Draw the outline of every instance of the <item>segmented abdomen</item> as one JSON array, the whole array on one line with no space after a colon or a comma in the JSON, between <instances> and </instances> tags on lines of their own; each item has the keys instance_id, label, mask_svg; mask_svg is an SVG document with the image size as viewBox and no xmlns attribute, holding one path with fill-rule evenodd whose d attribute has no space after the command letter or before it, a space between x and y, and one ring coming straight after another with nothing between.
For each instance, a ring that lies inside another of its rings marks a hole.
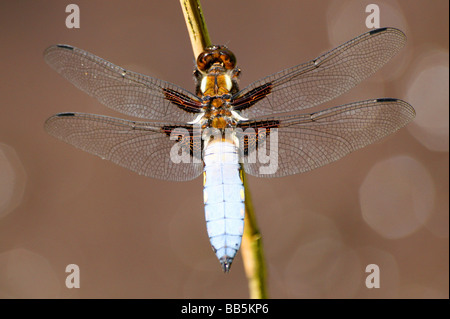
<instances>
[{"instance_id":1,"label":"segmented abdomen","mask_svg":"<svg viewBox=\"0 0 450 319\"><path fill-rule=\"evenodd\" d=\"M205 215L208 235L213 248L222 265L223 270L227 273L240 246L244 227L245 206L244 199L244 188L241 178L238 151L234 143L225 141L211 143L206 147L204 157L204 193Z\"/></svg>"}]
</instances>

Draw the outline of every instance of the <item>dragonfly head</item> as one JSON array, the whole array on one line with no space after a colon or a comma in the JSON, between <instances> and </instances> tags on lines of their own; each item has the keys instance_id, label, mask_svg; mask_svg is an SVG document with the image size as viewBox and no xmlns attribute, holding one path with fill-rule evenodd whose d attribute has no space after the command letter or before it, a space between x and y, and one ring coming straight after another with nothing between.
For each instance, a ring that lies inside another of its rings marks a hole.
<instances>
[{"instance_id":1,"label":"dragonfly head","mask_svg":"<svg viewBox=\"0 0 450 319\"><path fill-rule=\"evenodd\" d=\"M198 56L197 61L197 68L200 72L207 73L213 67L218 68L216 67L220 66L226 70L233 70L236 66L236 58L234 54L224 45L215 45L206 47L204 51Z\"/></svg>"},{"instance_id":2,"label":"dragonfly head","mask_svg":"<svg viewBox=\"0 0 450 319\"><path fill-rule=\"evenodd\" d=\"M205 84L206 78L210 78L209 82L213 85L217 76L225 76L227 93L233 94L238 92L238 78L240 74L240 69L236 67L236 57L225 45L214 45L205 48L205 50L197 57L197 66L194 72L194 79L196 82L196 93L200 98L205 93L205 89L202 89L202 83ZM220 94L216 92L215 94Z\"/></svg>"}]
</instances>

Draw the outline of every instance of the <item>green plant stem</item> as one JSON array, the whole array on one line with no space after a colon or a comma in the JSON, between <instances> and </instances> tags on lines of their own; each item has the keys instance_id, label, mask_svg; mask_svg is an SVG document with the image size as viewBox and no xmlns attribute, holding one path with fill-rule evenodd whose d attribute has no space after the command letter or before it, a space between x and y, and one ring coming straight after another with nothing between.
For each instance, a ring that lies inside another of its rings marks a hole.
<instances>
[{"instance_id":1,"label":"green plant stem","mask_svg":"<svg viewBox=\"0 0 450 319\"><path fill-rule=\"evenodd\" d=\"M244 171L242 171L245 193L245 206L246 210L244 232L241 247L241 252L248 282L250 298L255 299L267 299L268 297L266 281L266 267L262 242L262 236L258 227L254 210L251 196L247 182L247 179Z\"/></svg>"}]
</instances>

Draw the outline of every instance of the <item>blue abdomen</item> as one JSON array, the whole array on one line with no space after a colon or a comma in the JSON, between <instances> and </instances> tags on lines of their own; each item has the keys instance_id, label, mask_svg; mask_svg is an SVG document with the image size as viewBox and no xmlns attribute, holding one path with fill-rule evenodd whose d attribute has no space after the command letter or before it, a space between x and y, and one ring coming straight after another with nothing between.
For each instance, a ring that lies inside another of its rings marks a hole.
<instances>
[{"instance_id":1,"label":"blue abdomen","mask_svg":"<svg viewBox=\"0 0 450 319\"><path fill-rule=\"evenodd\" d=\"M244 187L241 178L238 151L234 143L222 141L212 143L206 147L204 157L204 193L205 215L208 235L213 249L221 264L224 271L228 271L235 256L240 247L244 226L245 206L244 199Z\"/></svg>"}]
</instances>

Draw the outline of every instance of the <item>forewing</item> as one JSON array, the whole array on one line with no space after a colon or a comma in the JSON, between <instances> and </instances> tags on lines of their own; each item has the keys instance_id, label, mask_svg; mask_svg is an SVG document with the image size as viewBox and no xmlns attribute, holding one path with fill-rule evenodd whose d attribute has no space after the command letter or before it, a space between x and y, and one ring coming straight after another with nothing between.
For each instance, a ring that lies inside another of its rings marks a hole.
<instances>
[{"instance_id":1,"label":"forewing","mask_svg":"<svg viewBox=\"0 0 450 319\"><path fill-rule=\"evenodd\" d=\"M262 116L268 116L278 113L297 111L319 105L344 93L374 73L392 58L406 44L406 37L402 31L394 28L382 28L365 33L309 62L276 73L253 83L238 93L233 98L234 109L242 112L243 117L252 118Z\"/></svg>"},{"instance_id":2,"label":"forewing","mask_svg":"<svg viewBox=\"0 0 450 319\"><path fill-rule=\"evenodd\" d=\"M165 120L186 122L192 121L201 110L201 101L193 94L173 84L154 78L124 69L81 49L66 45L55 45L46 49L44 53L45 61L54 69L78 88L99 100L104 105L114 110L131 116L154 120Z\"/></svg>"}]
</instances>

